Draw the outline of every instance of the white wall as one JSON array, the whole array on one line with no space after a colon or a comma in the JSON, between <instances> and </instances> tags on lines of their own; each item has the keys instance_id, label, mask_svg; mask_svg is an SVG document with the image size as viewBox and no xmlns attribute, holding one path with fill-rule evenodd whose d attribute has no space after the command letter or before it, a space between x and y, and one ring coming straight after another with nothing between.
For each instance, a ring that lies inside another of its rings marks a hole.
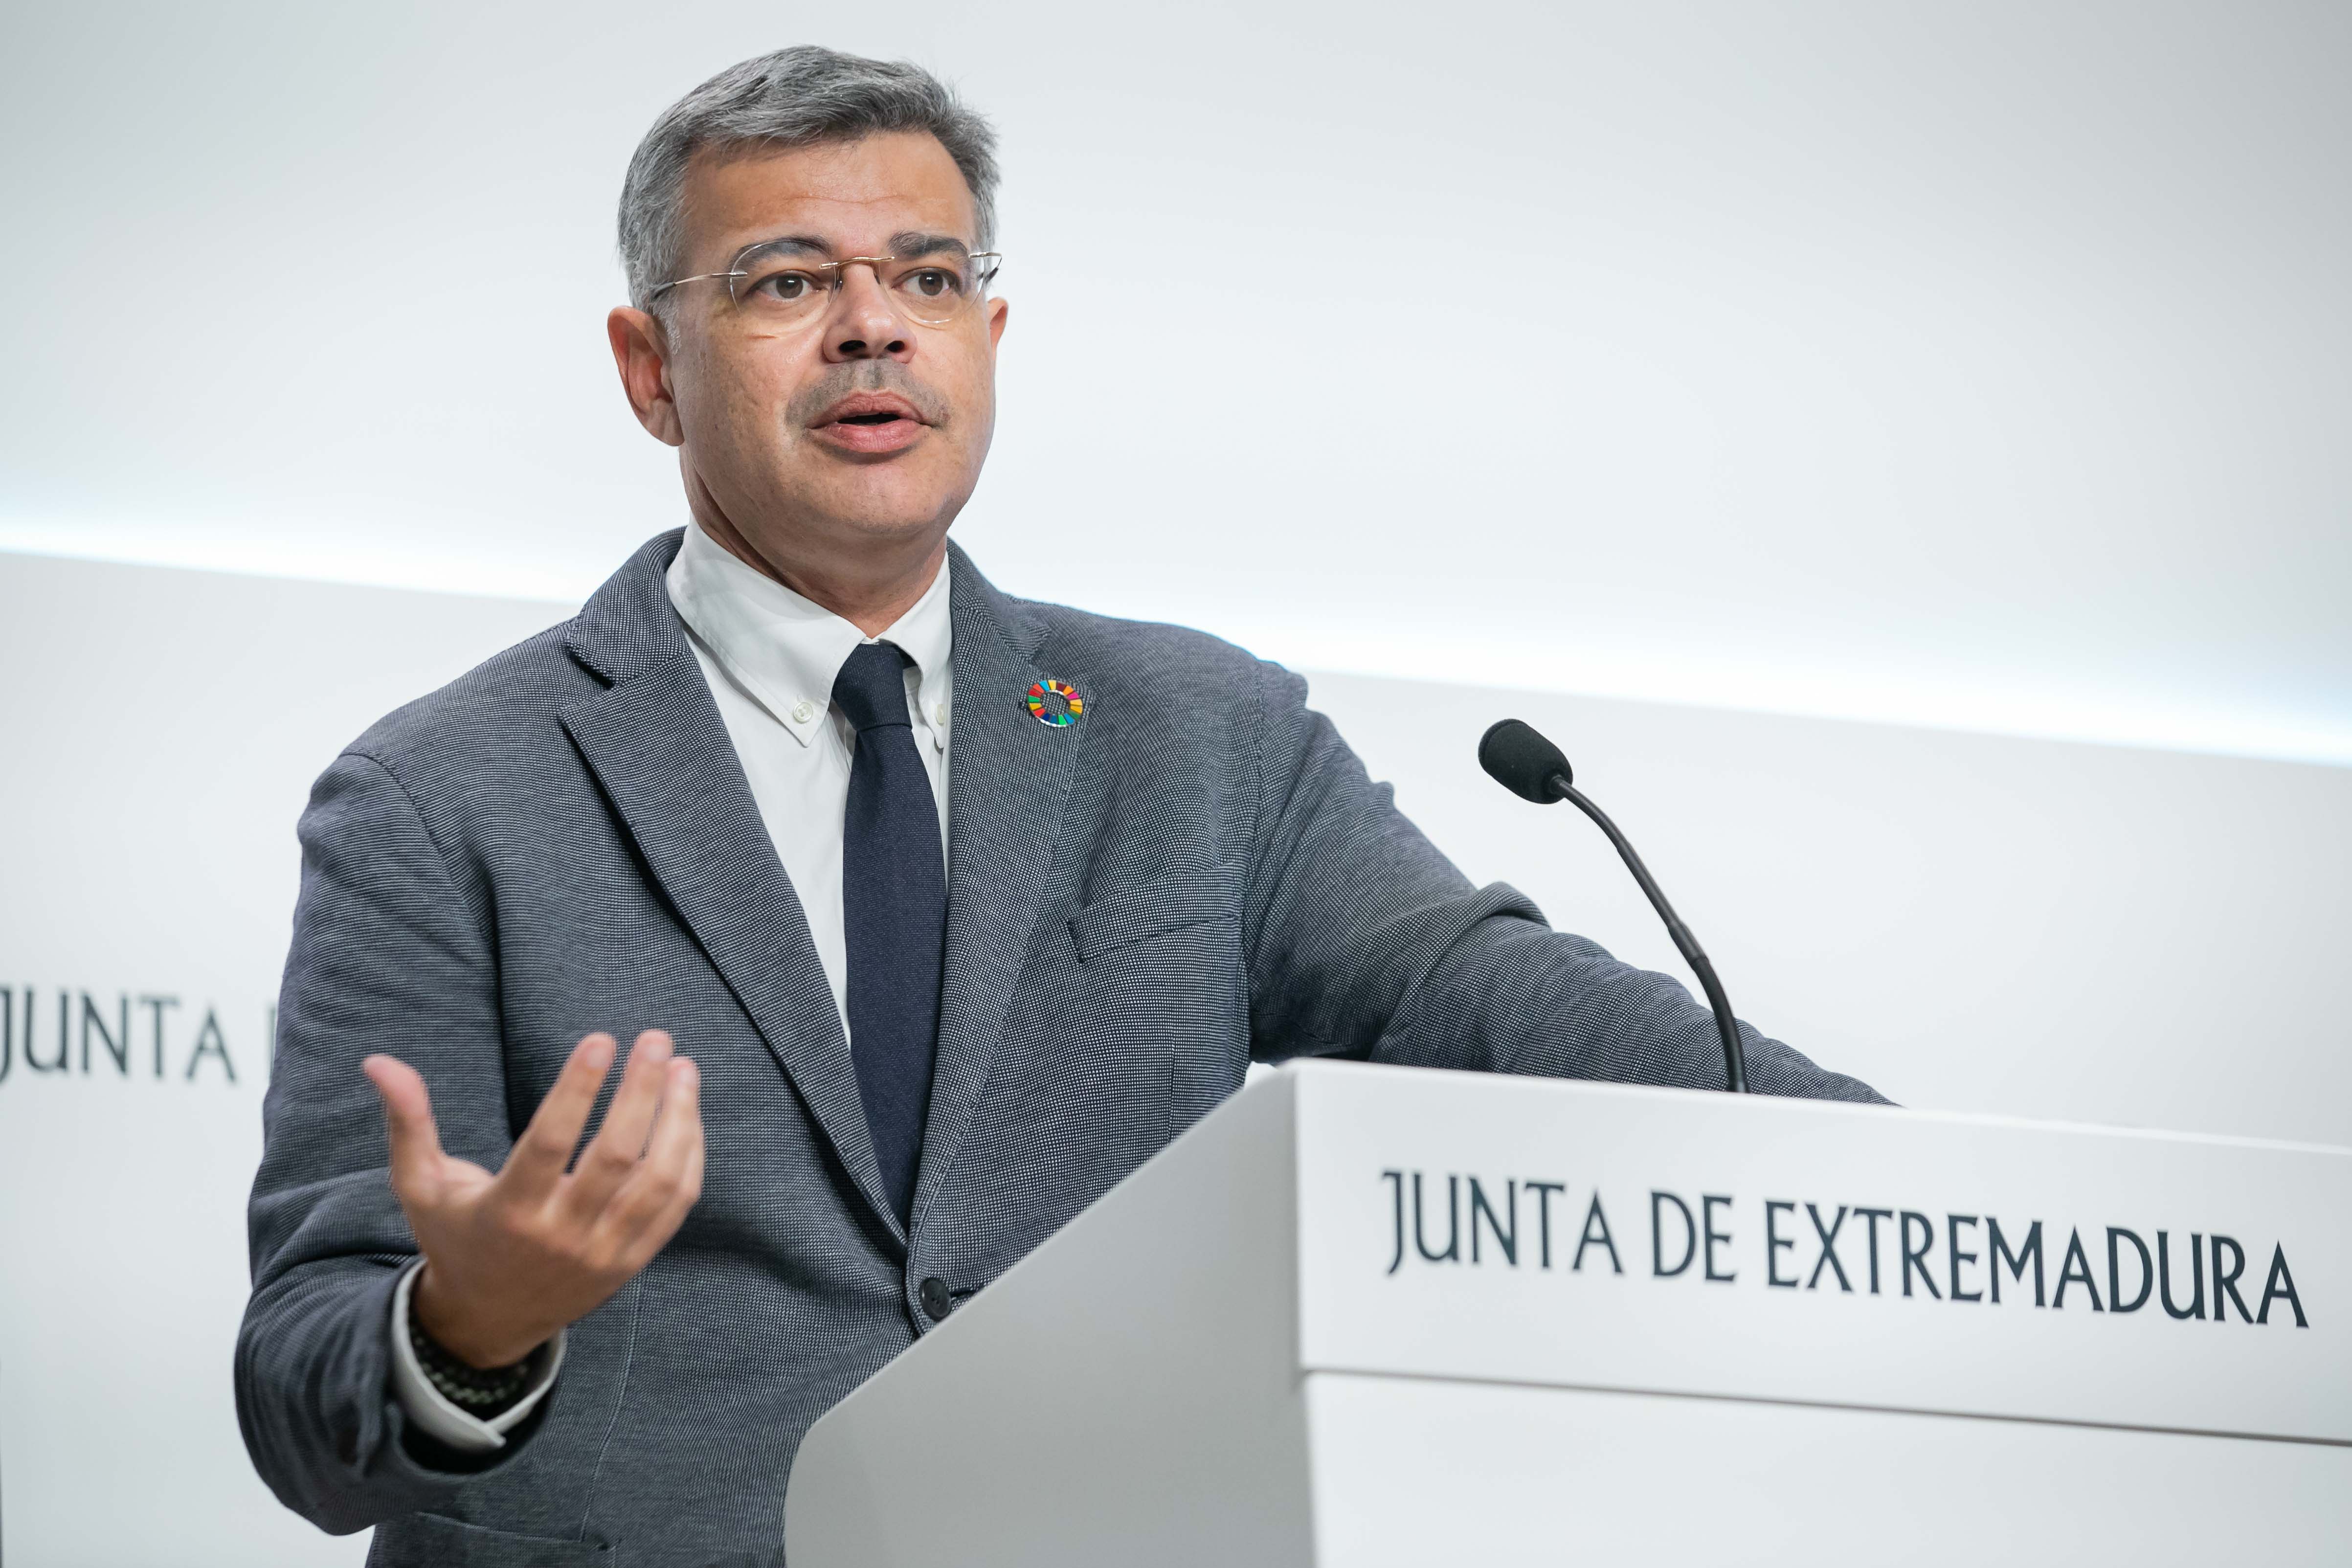
<instances>
[{"instance_id":1,"label":"white wall","mask_svg":"<svg viewBox=\"0 0 2352 1568\"><path fill-rule=\"evenodd\" d=\"M718 68L789 41L915 57L960 81L1004 129L1004 409L994 463L961 528L1011 588L1210 626L1320 668L2351 761L2352 417L2352 10L2329 1L1915 5L1229 0L1164 6L924 0L808 10L693 1L116 4L15 7L0 64L9 374L0 377L0 547L577 598L628 544L677 520L676 473L618 397L600 321L620 293L609 235L622 168L656 111Z\"/></svg>"},{"instance_id":2,"label":"white wall","mask_svg":"<svg viewBox=\"0 0 2352 1568\"><path fill-rule=\"evenodd\" d=\"M0 1100L0 1538L15 1564L351 1563L360 1554L280 1511L250 1471L233 1422L228 1355L245 1289L242 1204L257 1153L266 1033L298 869L291 828L310 777L373 717L566 613L558 605L0 555L0 982L16 988L15 1054ZM1510 798L1475 770L1474 742L1491 719L1516 711L1559 738L1707 944L1746 1016L1910 1104L2352 1143L2352 1054L2334 982L2352 907L2352 770L1321 675L1313 693L1411 812L1473 877L1513 880L1554 917L1636 961L1679 973L1673 952L1601 838L1582 819ZM87 991L111 1025L127 1004L133 1022L128 1077L94 1036L90 1072L79 1070L79 995ZM28 1070L21 1031L28 986L41 1058L53 1057L56 992L74 994L76 1049L66 1073ZM188 1068L205 1012L215 1013L236 1081L208 1053ZM174 995L156 1077L145 995Z\"/></svg>"},{"instance_id":3,"label":"white wall","mask_svg":"<svg viewBox=\"0 0 2352 1568\"><path fill-rule=\"evenodd\" d=\"M278 1506L246 1460L233 1414L229 1355L246 1288L242 1197L257 1159L268 1027L299 865L291 830L312 776L372 719L566 613L557 606L0 556L0 984L15 989L13 1058L0 1090L0 1553L19 1568L359 1562L364 1542L331 1542ZM112 1027L128 1002L133 1036L127 1078L94 1037L89 1074L81 1072L79 997L87 991ZM29 987L38 1058L52 1059L58 991L72 995L72 1071L47 1076L27 1068L23 1031ZM205 1012L215 1014L236 1082L211 1053L189 1066ZM146 995L168 996L160 1079Z\"/></svg>"}]
</instances>

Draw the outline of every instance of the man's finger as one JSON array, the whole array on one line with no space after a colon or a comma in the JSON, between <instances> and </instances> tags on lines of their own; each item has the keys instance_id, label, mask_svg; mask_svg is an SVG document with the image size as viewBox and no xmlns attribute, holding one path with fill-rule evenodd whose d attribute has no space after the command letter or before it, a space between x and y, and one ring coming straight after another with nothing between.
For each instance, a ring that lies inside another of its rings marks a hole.
<instances>
[{"instance_id":1,"label":"man's finger","mask_svg":"<svg viewBox=\"0 0 2352 1568\"><path fill-rule=\"evenodd\" d=\"M386 1117L392 1178L396 1193L419 1193L436 1174L443 1156L428 1089L416 1070L394 1058L379 1054L365 1058L362 1068L382 1099Z\"/></svg>"},{"instance_id":2,"label":"man's finger","mask_svg":"<svg viewBox=\"0 0 2352 1568\"><path fill-rule=\"evenodd\" d=\"M698 1142L690 1153L686 1170L666 1201L644 1220L625 1257L630 1272L641 1271L673 1238L698 1197L704 1158L703 1146Z\"/></svg>"},{"instance_id":3,"label":"man's finger","mask_svg":"<svg viewBox=\"0 0 2352 1568\"><path fill-rule=\"evenodd\" d=\"M667 1241L698 1195L704 1152L704 1134L698 1109L698 1069L691 1060L681 1058L669 1064L660 1118L645 1157L623 1190L606 1206L597 1224L610 1246L642 1261Z\"/></svg>"},{"instance_id":4,"label":"man's finger","mask_svg":"<svg viewBox=\"0 0 2352 1568\"><path fill-rule=\"evenodd\" d=\"M642 1032L632 1047L622 1083L609 1106L596 1137L583 1152L564 1196L568 1210L584 1223L590 1223L637 1169L661 1106L674 1052L672 1038L660 1030Z\"/></svg>"},{"instance_id":5,"label":"man's finger","mask_svg":"<svg viewBox=\"0 0 2352 1568\"><path fill-rule=\"evenodd\" d=\"M703 1129L699 1115L699 1069L692 1060L680 1058L670 1064L662 1110L644 1161L645 1173L658 1180L682 1175L690 1161L698 1159L703 1143Z\"/></svg>"},{"instance_id":6,"label":"man's finger","mask_svg":"<svg viewBox=\"0 0 2352 1568\"><path fill-rule=\"evenodd\" d=\"M614 1058L617 1045L611 1035L597 1031L582 1038L518 1142L497 1181L504 1192L525 1202L546 1196L561 1181Z\"/></svg>"}]
</instances>

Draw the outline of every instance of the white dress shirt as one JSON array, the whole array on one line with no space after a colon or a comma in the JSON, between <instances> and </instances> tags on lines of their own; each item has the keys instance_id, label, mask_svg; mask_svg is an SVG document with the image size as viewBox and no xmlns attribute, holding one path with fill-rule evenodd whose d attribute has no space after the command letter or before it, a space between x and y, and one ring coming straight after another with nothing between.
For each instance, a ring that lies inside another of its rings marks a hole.
<instances>
[{"instance_id":1,"label":"white dress shirt","mask_svg":"<svg viewBox=\"0 0 2352 1568\"><path fill-rule=\"evenodd\" d=\"M942 850L948 843L949 729L952 685L950 574L942 567L919 600L877 639L748 565L691 524L666 581L764 825L803 910L815 950L847 1030L845 934L842 882L843 833L855 736L847 720L830 701L834 683L851 652L864 641L890 640L910 658L906 679L910 719L939 808ZM435 1390L418 1365L404 1327L419 1260L410 1268L395 1290L392 1323L394 1391L410 1420L442 1443L466 1452L496 1450L551 1385L562 1359L562 1335L547 1351L530 1391L519 1404L488 1422L467 1412Z\"/></svg>"},{"instance_id":2,"label":"white dress shirt","mask_svg":"<svg viewBox=\"0 0 2352 1568\"><path fill-rule=\"evenodd\" d=\"M922 597L877 639L748 565L693 526L667 575L668 595L681 616L768 832L805 914L811 935L846 1026L846 963L842 878L844 823L855 739L848 720L830 702L834 683L853 650L866 640L890 640L910 658L905 679L918 752L924 760L939 809L941 847L947 845L952 626L948 574L942 567Z\"/></svg>"}]
</instances>

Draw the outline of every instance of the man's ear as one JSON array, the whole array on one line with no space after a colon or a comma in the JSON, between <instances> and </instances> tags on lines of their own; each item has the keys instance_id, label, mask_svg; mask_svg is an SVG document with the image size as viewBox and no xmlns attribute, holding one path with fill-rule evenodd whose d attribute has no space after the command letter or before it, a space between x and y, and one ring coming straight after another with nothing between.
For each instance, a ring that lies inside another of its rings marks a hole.
<instances>
[{"instance_id":1,"label":"man's ear","mask_svg":"<svg viewBox=\"0 0 2352 1568\"><path fill-rule=\"evenodd\" d=\"M1000 342L1005 326L1008 310L1007 301L1000 298L992 298L988 300L988 330L992 350Z\"/></svg>"},{"instance_id":2,"label":"man's ear","mask_svg":"<svg viewBox=\"0 0 2352 1568\"><path fill-rule=\"evenodd\" d=\"M607 319L608 337L625 395L640 424L655 437L674 447L683 444L683 432L671 392L668 370L668 348L665 325L650 313L629 307L613 309Z\"/></svg>"}]
</instances>

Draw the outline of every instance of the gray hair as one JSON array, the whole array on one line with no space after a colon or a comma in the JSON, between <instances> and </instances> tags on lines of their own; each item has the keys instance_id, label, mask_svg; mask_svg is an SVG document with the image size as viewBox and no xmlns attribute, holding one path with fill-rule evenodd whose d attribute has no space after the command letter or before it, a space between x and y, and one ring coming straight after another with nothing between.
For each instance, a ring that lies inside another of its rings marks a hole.
<instances>
[{"instance_id":1,"label":"gray hair","mask_svg":"<svg viewBox=\"0 0 2352 1568\"><path fill-rule=\"evenodd\" d=\"M656 310L652 289L679 273L686 174L693 156L703 149L783 149L856 140L879 132L928 132L942 144L962 174L975 204L977 249L992 244L997 168L994 129L932 74L909 63L879 61L803 44L738 63L693 89L661 115L638 146L626 174L618 213L619 249L633 305Z\"/></svg>"}]
</instances>

